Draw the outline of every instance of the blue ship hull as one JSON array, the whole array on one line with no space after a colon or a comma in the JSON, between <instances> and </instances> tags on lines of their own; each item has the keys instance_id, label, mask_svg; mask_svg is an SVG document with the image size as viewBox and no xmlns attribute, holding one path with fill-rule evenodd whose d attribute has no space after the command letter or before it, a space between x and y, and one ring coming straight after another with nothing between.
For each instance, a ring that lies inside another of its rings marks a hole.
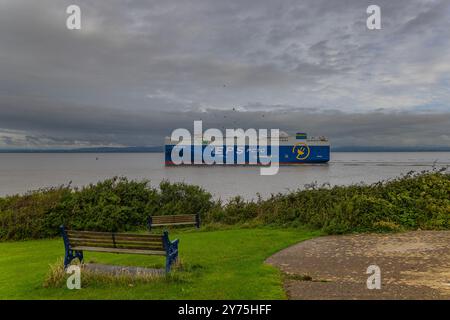
<instances>
[{"instance_id":1,"label":"blue ship hull","mask_svg":"<svg viewBox=\"0 0 450 320\"><path fill-rule=\"evenodd\" d=\"M300 146L301 150L299 150L299 146L293 145L279 145L279 164L284 165L291 165L309 163L327 163L330 159L330 145L308 145L304 144L304 146ZM260 160L257 155L257 147L241 146L235 146L234 149L229 148L227 153L227 149L225 146L217 149L217 158L221 158L224 165L226 162L226 154L233 153L233 163L244 164L242 165L261 164ZM172 159L172 152L174 148L181 148L174 151L182 155L182 148L189 148L189 146L179 146L168 144L165 147L165 164L168 166L175 165ZM191 160L184 164L200 165L200 163L194 163L194 146L191 145ZM238 157L244 153L245 157L244 163L238 162ZM272 154L269 145L268 150L268 155ZM204 144L202 147L202 154L206 147ZM252 163L250 160L251 158L256 161ZM220 165L223 163L217 163Z\"/></svg>"}]
</instances>

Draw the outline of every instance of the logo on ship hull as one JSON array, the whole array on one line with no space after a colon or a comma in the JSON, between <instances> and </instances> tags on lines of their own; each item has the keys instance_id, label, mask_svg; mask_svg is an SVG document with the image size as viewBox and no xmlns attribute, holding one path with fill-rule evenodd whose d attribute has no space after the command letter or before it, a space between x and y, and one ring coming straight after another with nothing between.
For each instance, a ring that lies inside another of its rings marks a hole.
<instances>
[{"instance_id":1,"label":"logo on ship hull","mask_svg":"<svg viewBox=\"0 0 450 320\"><path fill-rule=\"evenodd\" d=\"M310 154L310 150L309 146L305 143L304 142L300 142L296 144L295 144L292 149L292 153L296 154L296 159L299 160L304 160L308 158Z\"/></svg>"}]
</instances>

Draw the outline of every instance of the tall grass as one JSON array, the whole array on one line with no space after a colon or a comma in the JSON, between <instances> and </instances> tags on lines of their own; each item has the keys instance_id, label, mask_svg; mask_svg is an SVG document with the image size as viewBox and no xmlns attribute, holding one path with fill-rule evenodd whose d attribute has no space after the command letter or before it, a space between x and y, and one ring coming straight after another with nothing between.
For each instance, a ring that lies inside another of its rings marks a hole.
<instances>
[{"instance_id":1,"label":"tall grass","mask_svg":"<svg viewBox=\"0 0 450 320\"><path fill-rule=\"evenodd\" d=\"M81 272L82 278L81 286L84 288L91 286L102 285L111 285L132 286L145 283L163 282L168 284L176 282L183 283L191 280L198 272L197 268L189 266L185 267L178 262L170 273L155 274L145 273L139 273L135 274L128 272L124 269L119 272L110 273L95 271L90 269L84 264L78 264ZM55 262L49 265L49 270L42 285L47 288L61 288L67 286L67 280L70 275L66 272L62 257Z\"/></svg>"}]
</instances>

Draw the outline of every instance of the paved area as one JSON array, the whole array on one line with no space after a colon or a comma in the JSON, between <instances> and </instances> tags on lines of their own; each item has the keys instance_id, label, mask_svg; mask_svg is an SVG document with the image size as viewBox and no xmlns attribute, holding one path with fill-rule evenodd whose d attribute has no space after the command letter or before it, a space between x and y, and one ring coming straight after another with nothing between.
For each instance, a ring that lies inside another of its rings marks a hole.
<instances>
[{"instance_id":1,"label":"paved area","mask_svg":"<svg viewBox=\"0 0 450 320\"><path fill-rule=\"evenodd\" d=\"M302 242L279 252L265 261L279 268L286 274L285 289L290 299L450 299L450 231L415 231L411 232L392 234L365 234L338 236L326 236ZM381 289L368 290L366 282L369 276L366 272L368 265L377 265L381 271Z\"/></svg>"},{"instance_id":2,"label":"paved area","mask_svg":"<svg viewBox=\"0 0 450 320\"><path fill-rule=\"evenodd\" d=\"M124 266L106 265L100 264L90 263L84 265L84 268L89 271L106 274L115 275L125 275L123 274L134 276L155 276L164 275L166 272L162 269L157 269L138 267Z\"/></svg>"}]
</instances>

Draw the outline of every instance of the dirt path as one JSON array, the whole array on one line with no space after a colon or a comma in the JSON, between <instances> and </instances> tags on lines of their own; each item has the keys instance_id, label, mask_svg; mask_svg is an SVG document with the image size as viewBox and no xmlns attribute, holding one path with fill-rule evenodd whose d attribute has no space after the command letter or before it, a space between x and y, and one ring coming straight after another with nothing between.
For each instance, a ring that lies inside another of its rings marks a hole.
<instances>
[{"instance_id":1,"label":"dirt path","mask_svg":"<svg viewBox=\"0 0 450 320\"><path fill-rule=\"evenodd\" d=\"M416 231L407 233L391 234L369 234L321 237L303 242L288 248L270 257L266 262L279 268L286 273L285 288L290 299L450 299L450 231ZM371 290L367 289L366 281L369 276L366 272L368 265L378 265L381 270L381 290Z\"/></svg>"}]
</instances>

